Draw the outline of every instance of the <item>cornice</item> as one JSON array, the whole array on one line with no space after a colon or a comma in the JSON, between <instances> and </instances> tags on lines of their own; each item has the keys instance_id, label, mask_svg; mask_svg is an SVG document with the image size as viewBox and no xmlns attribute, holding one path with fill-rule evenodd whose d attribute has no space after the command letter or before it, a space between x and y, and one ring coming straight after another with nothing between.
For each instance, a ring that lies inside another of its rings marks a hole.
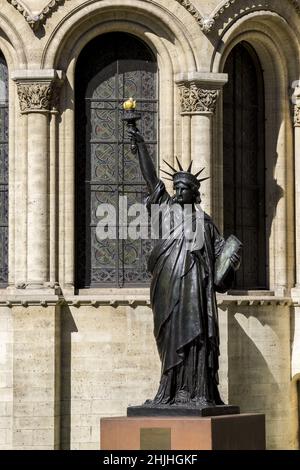
<instances>
[{"instance_id":1,"label":"cornice","mask_svg":"<svg viewBox=\"0 0 300 470\"><path fill-rule=\"evenodd\" d=\"M110 299L108 295L90 296L50 296L32 297L27 295L21 296L12 296L14 295L0 297L0 307L22 307L39 306L43 307L54 306L61 306L66 305L77 308L84 307L92 307L96 308L103 307L111 307L116 308L120 306L127 306L133 308L141 306L147 307L151 307L150 299L150 295L140 296L125 296L120 295ZM260 307L279 306L284 307L299 306L299 300L294 300L290 297L283 298L274 296L257 297L249 296L218 295L217 296L217 304L219 308L236 307Z\"/></svg>"}]
</instances>

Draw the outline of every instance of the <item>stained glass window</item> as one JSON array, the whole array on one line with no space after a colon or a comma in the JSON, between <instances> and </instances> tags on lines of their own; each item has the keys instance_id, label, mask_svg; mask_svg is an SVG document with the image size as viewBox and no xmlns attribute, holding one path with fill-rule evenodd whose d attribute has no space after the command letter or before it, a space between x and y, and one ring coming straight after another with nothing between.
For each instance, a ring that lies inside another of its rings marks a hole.
<instances>
[{"instance_id":1,"label":"stained glass window","mask_svg":"<svg viewBox=\"0 0 300 470\"><path fill-rule=\"evenodd\" d=\"M255 52L249 44L243 42L235 47L229 55L224 70L229 76L228 84L224 88L224 232L226 237L233 232L243 243L243 261L240 269L237 273L235 288L240 289L262 289L267 288L267 264L265 194L265 124L263 75L259 60Z\"/></svg>"},{"instance_id":2,"label":"stained glass window","mask_svg":"<svg viewBox=\"0 0 300 470\"><path fill-rule=\"evenodd\" d=\"M3 287L7 285L8 277L8 71L5 59L4 58L0 50L0 286Z\"/></svg>"},{"instance_id":3,"label":"stained glass window","mask_svg":"<svg viewBox=\"0 0 300 470\"><path fill-rule=\"evenodd\" d=\"M156 163L157 141L157 66L154 56L147 46L133 36L123 33L111 33L96 38L87 45L78 59L76 73L76 170L76 267L78 287L91 287L110 286L118 287L147 285L149 281L146 264L151 247L151 240L145 238L136 240L121 237L122 225L120 218L120 201L126 197L128 208L137 202L144 202L146 191L138 163L138 157L133 155L130 150L130 143L123 120L123 102L130 97L135 97L142 116L139 126L147 144L154 162ZM115 239L98 240L97 227L99 220L97 209L103 203L113 204L116 212Z\"/></svg>"}]
</instances>

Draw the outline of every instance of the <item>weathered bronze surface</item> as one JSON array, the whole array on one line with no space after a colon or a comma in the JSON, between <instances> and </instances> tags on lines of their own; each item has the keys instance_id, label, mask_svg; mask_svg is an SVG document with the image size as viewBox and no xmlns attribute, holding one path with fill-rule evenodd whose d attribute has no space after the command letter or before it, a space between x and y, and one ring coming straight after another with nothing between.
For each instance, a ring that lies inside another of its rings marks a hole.
<instances>
[{"instance_id":1,"label":"weathered bronze surface","mask_svg":"<svg viewBox=\"0 0 300 470\"><path fill-rule=\"evenodd\" d=\"M173 182L176 193L173 198L169 195L163 182L159 179L142 136L131 118L128 132L138 152L140 167L148 188L147 207L153 221L153 207L160 208L163 213L160 230L170 220L169 215L175 207L178 217L178 206L183 216L172 220L169 236L159 238L148 260L148 268L152 275L151 290L151 302L154 319L154 333L161 362L161 378L157 393L153 400L147 400L142 407L129 408L128 414L132 416L136 413L140 415L141 409L167 414L177 409L180 416L185 410L200 409L223 405L218 389L219 343L218 315L215 292L225 292L230 288L240 263L238 249L231 249L231 244L226 244L212 220L200 207L200 183L207 178L197 179L203 170L194 175L190 172L192 165L185 172L177 158L179 172L169 165L165 171ZM215 265L221 255L223 259L222 267L224 274L218 277L218 286L215 282ZM191 209L188 216L184 211L188 204ZM228 261L224 270L224 259L227 255ZM239 245L237 240L235 248Z\"/></svg>"}]
</instances>

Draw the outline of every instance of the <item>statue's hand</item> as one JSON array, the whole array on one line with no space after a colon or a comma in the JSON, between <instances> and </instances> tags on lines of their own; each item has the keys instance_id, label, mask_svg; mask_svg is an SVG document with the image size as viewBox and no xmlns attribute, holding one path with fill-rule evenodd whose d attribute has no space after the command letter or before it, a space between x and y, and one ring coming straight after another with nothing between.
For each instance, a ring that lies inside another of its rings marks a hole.
<instances>
[{"instance_id":1,"label":"statue's hand","mask_svg":"<svg viewBox=\"0 0 300 470\"><path fill-rule=\"evenodd\" d=\"M239 255L235 253L230 257L230 262L233 269L236 271L239 269L241 263L241 259Z\"/></svg>"},{"instance_id":2,"label":"statue's hand","mask_svg":"<svg viewBox=\"0 0 300 470\"><path fill-rule=\"evenodd\" d=\"M139 130L137 127L130 127L132 128L128 128L128 135L131 140L131 142L135 143L135 144L139 143L144 142L144 139Z\"/></svg>"}]
</instances>

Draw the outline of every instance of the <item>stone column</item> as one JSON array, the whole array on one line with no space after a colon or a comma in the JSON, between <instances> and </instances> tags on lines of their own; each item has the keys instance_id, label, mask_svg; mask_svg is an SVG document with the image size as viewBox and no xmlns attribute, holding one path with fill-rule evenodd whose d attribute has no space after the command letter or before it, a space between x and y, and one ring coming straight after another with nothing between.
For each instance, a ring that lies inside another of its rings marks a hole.
<instances>
[{"instance_id":1,"label":"stone column","mask_svg":"<svg viewBox=\"0 0 300 470\"><path fill-rule=\"evenodd\" d=\"M295 223L296 237L296 287L299 292L300 297L300 223L299 225L300 217L300 88L298 88L295 93L295 97L296 101L294 108L294 131L295 153L295 215L296 219Z\"/></svg>"},{"instance_id":2,"label":"stone column","mask_svg":"<svg viewBox=\"0 0 300 470\"><path fill-rule=\"evenodd\" d=\"M193 159L193 172L195 173L205 167L203 177L209 176L211 178L202 184L201 190L202 204L203 208L207 213L212 214L213 210L212 177L214 172L213 163L212 128L213 117L221 88L227 81L227 74L198 73L191 73L186 75L182 75L178 77L177 82L180 91L181 111L183 122L183 143L182 160L184 165ZM188 134L190 137L190 146L186 144Z\"/></svg>"},{"instance_id":3,"label":"stone column","mask_svg":"<svg viewBox=\"0 0 300 470\"><path fill-rule=\"evenodd\" d=\"M27 275L26 286L32 288L47 288L50 282L49 261L49 221L50 217L49 206L53 209L53 201L49 199L50 188L49 173L49 157L50 149L53 149L53 141L49 149L50 115L53 109L54 98L57 93L58 73L54 70L41 70L39 71L22 71L13 73L13 78L16 82L20 104L21 114L28 114L28 161L27 184L28 191L27 258ZM52 137L56 138L52 129Z\"/></svg>"}]
</instances>

